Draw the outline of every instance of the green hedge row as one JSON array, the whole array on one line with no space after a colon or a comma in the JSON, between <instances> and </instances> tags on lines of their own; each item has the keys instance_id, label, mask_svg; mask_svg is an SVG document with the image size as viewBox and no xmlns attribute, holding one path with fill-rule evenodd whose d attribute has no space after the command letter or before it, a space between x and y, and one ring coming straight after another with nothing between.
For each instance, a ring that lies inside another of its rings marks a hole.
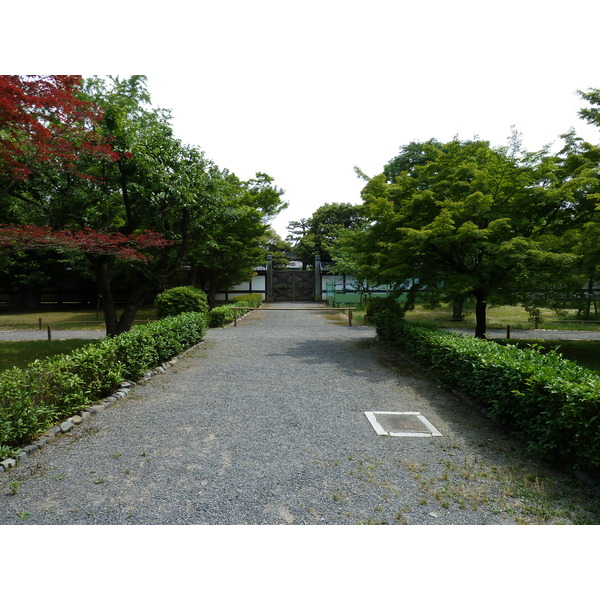
<instances>
[{"instance_id":1,"label":"green hedge row","mask_svg":"<svg viewBox=\"0 0 600 600\"><path fill-rule=\"evenodd\" d=\"M435 369L447 385L464 393L483 404L492 418L522 431L526 437L528 448L547 459L600 474L600 377L575 363L564 359L557 352L542 353L534 346L524 349L459 335L428 327L410 324L383 311L376 319L377 335L399 346L420 361Z\"/></svg>"},{"instance_id":2,"label":"green hedge row","mask_svg":"<svg viewBox=\"0 0 600 600\"><path fill-rule=\"evenodd\" d=\"M123 380L137 381L149 370L203 340L206 330L206 314L190 312L135 327L119 336L103 339L71 353L34 361L25 369L14 368L0 374L0 450L27 442L54 424L91 404L96 400L113 392Z\"/></svg>"},{"instance_id":3,"label":"green hedge row","mask_svg":"<svg viewBox=\"0 0 600 600\"><path fill-rule=\"evenodd\" d=\"M234 313L233 308L237 306L244 306L257 308L261 306L262 302L262 294L245 294L232 298L229 304L221 305L212 309L209 314L209 327L222 327L226 324L230 323L234 321ZM243 311L238 308L237 312L238 316L244 314L249 311Z\"/></svg>"}]
</instances>

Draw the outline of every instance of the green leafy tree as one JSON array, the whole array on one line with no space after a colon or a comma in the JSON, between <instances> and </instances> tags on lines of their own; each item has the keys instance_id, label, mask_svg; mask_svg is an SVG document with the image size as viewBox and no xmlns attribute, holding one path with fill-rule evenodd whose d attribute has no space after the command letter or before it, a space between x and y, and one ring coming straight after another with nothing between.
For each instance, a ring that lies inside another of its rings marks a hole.
<instances>
[{"instance_id":1,"label":"green leafy tree","mask_svg":"<svg viewBox=\"0 0 600 600\"><path fill-rule=\"evenodd\" d=\"M226 170L221 173L221 178L218 183L219 194L222 201L218 208L217 217L209 229L192 230L191 238L197 240L198 244L193 244L187 255L191 265L192 283L200 285L207 293L210 306L215 306L217 292L221 289L227 289L251 277L255 267L265 262L266 258L264 240L270 229L269 221L287 206L282 199L283 191L275 186L273 178L263 173L257 173L255 178L245 182Z\"/></svg>"},{"instance_id":2,"label":"green leafy tree","mask_svg":"<svg viewBox=\"0 0 600 600\"><path fill-rule=\"evenodd\" d=\"M314 266L314 256L319 255L322 263L333 263L332 251L341 233L359 227L364 221L359 206L348 203L326 203L315 210L309 219L291 222L287 227L293 234L287 238L295 241L294 248L298 258L303 264L303 269L307 266Z\"/></svg>"},{"instance_id":3,"label":"green leafy tree","mask_svg":"<svg viewBox=\"0 0 600 600\"><path fill-rule=\"evenodd\" d=\"M198 148L184 144L173 135L169 111L152 107L144 76L134 76L125 80L114 78L89 80L86 88L91 98L104 109L104 133L119 157L115 164L100 164L102 187L100 192L104 201L90 207L84 215L96 227L128 234L148 229L159 232L174 242L171 246L156 249L151 264L123 264L111 257L90 257L102 296L108 332L119 333L130 328L136 312L145 302L150 291L167 287L187 256L192 244L198 244L198 233L207 231L215 224L220 201L218 185L220 173ZM112 282L117 282L127 297L124 310L117 321Z\"/></svg>"},{"instance_id":4,"label":"green leafy tree","mask_svg":"<svg viewBox=\"0 0 600 600\"><path fill-rule=\"evenodd\" d=\"M304 254L304 252L300 251L304 239L309 232L309 219L305 218L298 220L290 221L286 229L290 232L285 239L292 244L292 248L294 252L294 258L302 261L302 269L305 270L307 266L305 262L301 260L300 253Z\"/></svg>"},{"instance_id":5,"label":"green leafy tree","mask_svg":"<svg viewBox=\"0 0 600 600\"><path fill-rule=\"evenodd\" d=\"M582 188L582 194L586 194L593 207L589 212L589 218L582 228L580 236L575 240L576 248L581 257L581 267L587 277L586 288L582 295L582 302L580 306L580 314L589 319L593 308L595 318L598 318L598 307L595 295L595 289L600 281L600 218L600 179L598 167L600 163L600 147L584 142L575 136L573 131L566 137L567 145L564 151L570 160L566 162L565 168L575 177L585 175L585 184ZM585 92L579 91L579 96L589 104L579 111L579 116L590 124L600 127L600 88L590 88Z\"/></svg>"},{"instance_id":6,"label":"green leafy tree","mask_svg":"<svg viewBox=\"0 0 600 600\"><path fill-rule=\"evenodd\" d=\"M545 152L527 153L520 148L518 137L514 136L510 145L504 148L492 148L487 141L454 141L444 144L423 145L428 161L413 165L406 161L407 168L390 181L384 173L372 178L363 189L364 213L370 224L367 230L346 238L346 246L355 247L373 282L390 284L415 292L415 283L435 300L470 295L476 299L476 337L484 337L486 329L486 310L488 303L517 297L537 288L545 275L552 271L556 279L573 268L577 257L557 242L565 225L578 217L578 185L560 180L560 162Z\"/></svg>"},{"instance_id":7,"label":"green leafy tree","mask_svg":"<svg viewBox=\"0 0 600 600\"><path fill-rule=\"evenodd\" d=\"M293 248L291 242L283 239L270 225L260 243L265 255L271 255L273 260L273 269L278 269L283 270L288 266L294 255Z\"/></svg>"}]
</instances>

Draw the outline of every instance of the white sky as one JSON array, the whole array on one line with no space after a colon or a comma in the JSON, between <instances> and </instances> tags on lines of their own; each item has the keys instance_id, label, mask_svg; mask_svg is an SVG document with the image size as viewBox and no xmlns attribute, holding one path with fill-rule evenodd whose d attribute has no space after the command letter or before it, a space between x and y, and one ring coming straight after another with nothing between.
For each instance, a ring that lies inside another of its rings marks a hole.
<instances>
[{"instance_id":1,"label":"white sky","mask_svg":"<svg viewBox=\"0 0 600 600\"><path fill-rule=\"evenodd\" d=\"M355 164L371 176L381 172L384 164L396 155L400 146L416 140L480 137L500 146L506 142L513 124L523 135L526 148L537 150L574 126L585 139L598 143L598 130L586 125L576 114L584 104L575 91L600 86L598 35L600 4L597 0L541 1L430 0L426 2L398 0L306 0L299 2L266 0L172 1L165 3L109 0L87 9L78 1L26 2L2 8L17 23L27 15L27 39L41 40L38 46L24 47L21 27L3 28L1 43L3 72L147 75L154 105L173 110L175 134L186 143L200 146L209 158L246 180L260 170L274 177L290 207L272 223L284 237L288 221L310 216L317 207L327 202L359 202L362 183L353 172Z\"/></svg>"}]
</instances>

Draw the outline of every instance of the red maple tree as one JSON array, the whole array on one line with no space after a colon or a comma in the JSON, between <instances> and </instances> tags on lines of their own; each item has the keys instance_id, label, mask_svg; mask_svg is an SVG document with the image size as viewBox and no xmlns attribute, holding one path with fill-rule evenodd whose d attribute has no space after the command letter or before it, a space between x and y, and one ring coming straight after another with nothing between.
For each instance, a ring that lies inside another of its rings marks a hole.
<instances>
[{"instance_id":1,"label":"red maple tree","mask_svg":"<svg viewBox=\"0 0 600 600\"><path fill-rule=\"evenodd\" d=\"M99 107L81 97L82 77L75 75L25 76L17 75L0 75L0 197L11 190L18 182L28 178L38 164L51 162L81 177L88 177L77 170L76 161L84 154L114 160L118 157L97 131L96 126L102 119L102 112Z\"/></svg>"},{"instance_id":2,"label":"red maple tree","mask_svg":"<svg viewBox=\"0 0 600 600\"><path fill-rule=\"evenodd\" d=\"M54 230L47 226L25 225L0 225L0 248L18 249L61 248L78 251L91 255L110 255L128 261L146 263L153 256L143 251L163 248L176 243L158 233L149 230L130 235L126 235L116 232L102 232L87 228L75 231L63 230Z\"/></svg>"}]
</instances>

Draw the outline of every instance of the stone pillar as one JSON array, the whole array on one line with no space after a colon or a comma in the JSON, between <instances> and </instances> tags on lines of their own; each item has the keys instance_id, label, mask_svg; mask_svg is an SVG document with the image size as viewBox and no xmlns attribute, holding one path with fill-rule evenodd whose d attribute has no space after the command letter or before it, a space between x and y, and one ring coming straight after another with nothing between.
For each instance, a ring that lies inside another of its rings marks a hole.
<instances>
[{"instance_id":1,"label":"stone pillar","mask_svg":"<svg viewBox=\"0 0 600 600\"><path fill-rule=\"evenodd\" d=\"M273 259L272 255L267 255L267 269L265 283L265 294L267 303L273 302L273 272L272 263Z\"/></svg>"},{"instance_id":2,"label":"stone pillar","mask_svg":"<svg viewBox=\"0 0 600 600\"><path fill-rule=\"evenodd\" d=\"M322 287L321 266L321 262L320 255L315 255L314 267L315 275L315 302L322 302Z\"/></svg>"}]
</instances>

